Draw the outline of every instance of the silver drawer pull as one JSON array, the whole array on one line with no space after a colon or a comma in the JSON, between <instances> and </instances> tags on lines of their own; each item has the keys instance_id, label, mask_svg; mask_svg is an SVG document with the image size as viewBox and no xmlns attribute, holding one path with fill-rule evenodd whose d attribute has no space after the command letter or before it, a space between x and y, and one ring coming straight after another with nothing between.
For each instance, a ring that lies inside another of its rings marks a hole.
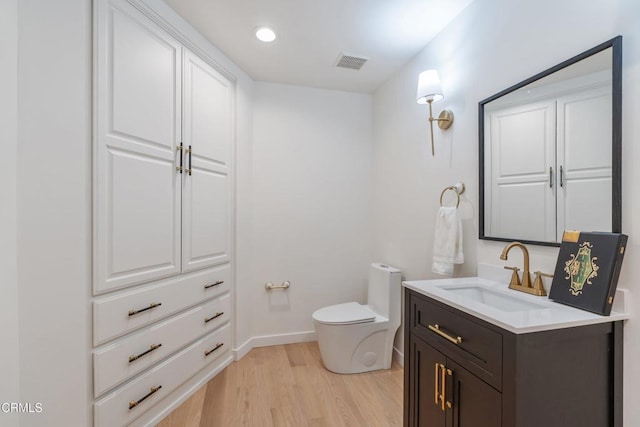
<instances>
[{"instance_id":1,"label":"silver drawer pull","mask_svg":"<svg viewBox=\"0 0 640 427\"><path fill-rule=\"evenodd\" d=\"M161 342L160 344L151 345L149 349L144 352L137 355L135 355L129 356L129 363L130 363L148 354L161 347L162 346Z\"/></svg>"},{"instance_id":2,"label":"silver drawer pull","mask_svg":"<svg viewBox=\"0 0 640 427\"><path fill-rule=\"evenodd\" d=\"M224 281L216 281L215 283L207 285L204 285L204 289L208 289L212 287L214 287L220 285L224 283Z\"/></svg>"},{"instance_id":3,"label":"silver drawer pull","mask_svg":"<svg viewBox=\"0 0 640 427\"><path fill-rule=\"evenodd\" d=\"M223 312L217 312L214 316L207 318L205 318L204 322L207 323L223 315L225 313Z\"/></svg>"},{"instance_id":4,"label":"silver drawer pull","mask_svg":"<svg viewBox=\"0 0 640 427\"><path fill-rule=\"evenodd\" d=\"M129 404L129 410L130 410L137 406L149 397L155 393L162 388L162 385L160 385L156 387L151 387L150 392L146 395L137 401L130 401Z\"/></svg>"},{"instance_id":5,"label":"silver drawer pull","mask_svg":"<svg viewBox=\"0 0 640 427\"><path fill-rule=\"evenodd\" d=\"M223 343L217 343L215 347L213 349L206 351L205 351L204 355L207 356L214 352L220 348L225 344Z\"/></svg>"},{"instance_id":6,"label":"silver drawer pull","mask_svg":"<svg viewBox=\"0 0 640 427\"><path fill-rule=\"evenodd\" d=\"M129 311L128 315L131 316L147 311L162 305L162 303L151 303L148 307L138 310L133 310Z\"/></svg>"},{"instance_id":7,"label":"silver drawer pull","mask_svg":"<svg viewBox=\"0 0 640 427\"><path fill-rule=\"evenodd\" d=\"M457 345L461 344L463 340L460 336L455 337L455 338L449 335L441 330L439 324L434 324L436 325L428 325L428 328L442 337L453 343Z\"/></svg>"}]
</instances>

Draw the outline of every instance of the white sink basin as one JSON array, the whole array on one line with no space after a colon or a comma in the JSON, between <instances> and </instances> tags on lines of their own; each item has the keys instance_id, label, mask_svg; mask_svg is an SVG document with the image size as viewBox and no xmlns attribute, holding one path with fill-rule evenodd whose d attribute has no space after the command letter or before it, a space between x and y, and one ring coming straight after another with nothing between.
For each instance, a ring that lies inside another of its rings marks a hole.
<instances>
[{"instance_id":1,"label":"white sink basin","mask_svg":"<svg viewBox=\"0 0 640 427\"><path fill-rule=\"evenodd\" d=\"M453 287L442 287L446 292L450 292L464 299L472 300L476 302L489 306L502 311L511 312L516 312L542 309L546 308L545 306L521 299L515 296L510 295L505 292L496 291L485 286L473 284Z\"/></svg>"},{"instance_id":2,"label":"white sink basin","mask_svg":"<svg viewBox=\"0 0 640 427\"><path fill-rule=\"evenodd\" d=\"M517 334L526 333L628 319L630 315L624 310L613 310L610 316L603 316L554 302L545 297L534 296L508 288L509 273L504 274L504 268L491 266L495 271L480 265L478 269L494 279L489 279L480 276L429 280L403 281L404 287L497 326ZM615 297L618 303L624 303L624 293L619 288Z\"/></svg>"}]
</instances>

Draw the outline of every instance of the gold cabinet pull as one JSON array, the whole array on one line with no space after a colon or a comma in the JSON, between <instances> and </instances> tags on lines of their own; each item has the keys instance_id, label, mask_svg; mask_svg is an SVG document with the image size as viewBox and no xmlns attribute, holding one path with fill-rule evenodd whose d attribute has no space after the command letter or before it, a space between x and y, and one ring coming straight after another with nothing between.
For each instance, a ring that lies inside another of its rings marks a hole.
<instances>
[{"instance_id":1,"label":"gold cabinet pull","mask_svg":"<svg viewBox=\"0 0 640 427\"><path fill-rule=\"evenodd\" d=\"M129 410L130 410L137 406L149 397L155 393L162 388L162 385L158 385L160 386L152 387L150 388L150 392L140 399L136 401L134 400L129 402Z\"/></svg>"},{"instance_id":2,"label":"gold cabinet pull","mask_svg":"<svg viewBox=\"0 0 640 427\"><path fill-rule=\"evenodd\" d=\"M445 403L447 407L447 409L451 409L453 406L453 404L449 401L447 400ZM453 375L453 372L451 372L451 369L447 369L447 376L449 376L449 377ZM447 396L445 392L444 391L442 394L446 400Z\"/></svg>"},{"instance_id":3,"label":"gold cabinet pull","mask_svg":"<svg viewBox=\"0 0 640 427\"><path fill-rule=\"evenodd\" d=\"M436 325L428 325L428 328L442 337L455 344L458 345L462 343L462 337L458 336L457 337L453 337L449 335L441 330L439 324L434 324Z\"/></svg>"},{"instance_id":4,"label":"gold cabinet pull","mask_svg":"<svg viewBox=\"0 0 640 427\"><path fill-rule=\"evenodd\" d=\"M220 348L225 344L223 343L217 343L215 347L213 349L206 351L205 351L204 355L207 356L214 352Z\"/></svg>"},{"instance_id":5,"label":"gold cabinet pull","mask_svg":"<svg viewBox=\"0 0 640 427\"><path fill-rule=\"evenodd\" d=\"M439 363L435 363L434 384L434 402L436 406L440 406L441 410L445 411L452 408L452 403L446 400L446 386L447 376L452 376L452 371L444 365Z\"/></svg>"},{"instance_id":6,"label":"gold cabinet pull","mask_svg":"<svg viewBox=\"0 0 640 427\"><path fill-rule=\"evenodd\" d=\"M225 313L223 312L216 312L217 313L213 316L208 318L203 319L205 324L223 315Z\"/></svg>"},{"instance_id":7,"label":"gold cabinet pull","mask_svg":"<svg viewBox=\"0 0 640 427\"><path fill-rule=\"evenodd\" d=\"M438 385L439 377L439 371L440 365L437 363L435 363L434 385L434 395L435 405L437 406L439 403L439 389Z\"/></svg>"},{"instance_id":8,"label":"gold cabinet pull","mask_svg":"<svg viewBox=\"0 0 640 427\"><path fill-rule=\"evenodd\" d=\"M216 281L216 282L211 284L205 285L204 284L204 289L208 289L222 284L225 282L223 281Z\"/></svg>"},{"instance_id":9,"label":"gold cabinet pull","mask_svg":"<svg viewBox=\"0 0 640 427\"><path fill-rule=\"evenodd\" d=\"M446 378L446 369L444 365L440 365L441 373L441 393L439 399L441 403L441 407L442 411L445 411L445 400Z\"/></svg>"},{"instance_id":10,"label":"gold cabinet pull","mask_svg":"<svg viewBox=\"0 0 640 427\"><path fill-rule=\"evenodd\" d=\"M129 363L131 363L161 347L163 345L161 343L157 344L151 345L149 349L137 355L133 355L129 356Z\"/></svg>"},{"instance_id":11,"label":"gold cabinet pull","mask_svg":"<svg viewBox=\"0 0 640 427\"><path fill-rule=\"evenodd\" d=\"M129 316L133 316L140 313L147 311L162 305L162 303L151 303L148 307L138 310L130 310L128 314Z\"/></svg>"}]
</instances>

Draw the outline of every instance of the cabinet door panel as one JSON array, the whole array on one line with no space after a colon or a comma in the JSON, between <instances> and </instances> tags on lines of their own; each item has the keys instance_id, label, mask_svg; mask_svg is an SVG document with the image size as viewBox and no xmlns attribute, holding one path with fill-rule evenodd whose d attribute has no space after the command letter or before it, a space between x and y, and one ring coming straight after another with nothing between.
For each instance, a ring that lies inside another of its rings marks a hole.
<instances>
[{"instance_id":1,"label":"cabinet door panel","mask_svg":"<svg viewBox=\"0 0 640 427\"><path fill-rule=\"evenodd\" d=\"M612 185L612 158L609 145L602 142L610 141L612 133L612 122L601 119L608 116L612 108L611 87L607 85L600 88L587 90L558 99L558 164L563 166L562 185L558 190L558 239L561 239L563 230L567 229L580 230L606 231L611 229L612 207L611 191Z\"/></svg>"},{"instance_id":2,"label":"cabinet door panel","mask_svg":"<svg viewBox=\"0 0 640 427\"><path fill-rule=\"evenodd\" d=\"M224 166L228 166L230 154L230 143L232 135L231 110L231 83L206 63L189 51L185 51L184 68L184 92L185 96L184 109L185 120L184 125L184 136L186 144L194 146L193 159L216 163Z\"/></svg>"},{"instance_id":3,"label":"cabinet door panel","mask_svg":"<svg viewBox=\"0 0 640 427\"><path fill-rule=\"evenodd\" d=\"M181 46L134 8L122 1L97 2L98 8L96 55L96 91L94 187L94 243L94 292L99 293L169 276L180 272L180 194L181 188L175 168L176 158L175 148L180 136L181 107L180 102Z\"/></svg>"},{"instance_id":4,"label":"cabinet door panel","mask_svg":"<svg viewBox=\"0 0 640 427\"><path fill-rule=\"evenodd\" d=\"M114 8L109 22L111 33L111 52L109 60L112 65L111 72L111 108L113 131L166 150L172 150L175 141L176 111L176 70L180 60L180 51L178 46L158 30L153 28L151 23L141 23Z\"/></svg>"},{"instance_id":5,"label":"cabinet door panel","mask_svg":"<svg viewBox=\"0 0 640 427\"><path fill-rule=\"evenodd\" d=\"M187 157L187 167L191 167L191 175L184 175L183 194L183 271L189 271L230 261L231 200L230 163L231 141L231 83L191 52L185 51L184 58L184 116L183 139L185 147L191 147L191 158Z\"/></svg>"},{"instance_id":6,"label":"cabinet door panel","mask_svg":"<svg viewBox=\"0 0 640 427\"><path fill-rule=\"evenodd\" d=\"M111 250L111 268L113 273L133 275L142 270L149 273L153 270L171 269L176 266L175 257L176 253L175 220L177 215L174 196L177 191L173 159L156 158L110 149L108 155L108 168L111 179L107 195L109 199L109 207ZM155 191L149 191L153 186Z\"/></svg>"},{"instance_id":7,"label":"cabinet door panel","mask_svg":"<svg viewBox=\"0 0 640 427\"><path fill-rule=\"evenodd\" d=\"M555 102L537 102L521 106L507 108L491 112L485 122L487 139L492 143L484 149L490 152L490 161L485 170L485 191L490 201L485 230L490 236L503 237L518 236L522 239L539 240L554 240L556 235L555 200L555 186L551 186L549 170L555 163Z\"/></svg>"},{"instance_id":8,"label":"cabinet door panel","mask_svg":"<svg viewBox=\"0 0 640 427\"><path fill-rule=\"evenodd\" d=\"M450 421L446 424L455 427L501 427L502 405L501 394L465 369L448 359L447 366L453 373L450 390L452 396L449 400L453 402L453 408L447 414Z\"/></svg>"},{"instance_id":9,"label":"cabinet door panel","mask_svg":"<svg viewBox=\"0 0 640 427\"><path fill-rule=\"evenodd\" d=\"M230 234L229 195L229 178L226 174L193 167L192 176L186 176L183 193L184 212L183 219L183 270L188 271L229 261Z\"/></svg>"},{"instance_id":10,"label":"cabinet door panel","mask_svg":"<svg viewBox=\"0 0 640 427\"><path fill-rule=\"evenodd\" d=\"M412 373L409 379L410 395L412 398L409 404L409 421L408 425L411 427L444 427L445 423L445 412L443 411L440 403L436 403L436 388L439 392L441 385L437 382L435 365L444 364L446 359L443 355L432 347L416 337L412 336L410 344L411 348L410 372Z\"/></svg>"}]
</instances>

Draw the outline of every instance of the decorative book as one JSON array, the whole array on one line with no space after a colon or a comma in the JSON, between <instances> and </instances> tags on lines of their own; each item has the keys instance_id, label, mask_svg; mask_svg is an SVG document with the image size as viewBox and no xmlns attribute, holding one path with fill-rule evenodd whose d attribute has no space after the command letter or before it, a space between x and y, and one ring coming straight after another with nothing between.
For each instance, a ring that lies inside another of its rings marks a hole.
<instances>
[{"instance_id":1,"label":"decorative book","mask_svg":"<svg viewBox=\"0 0 640 427\"><path fill-rule=\"evenodd\" d=\"M628 236L620 233L565 231L563 236L549 297L554 301L603 315L609 315L612 307Z\"/></svg>"}]
</instances>

